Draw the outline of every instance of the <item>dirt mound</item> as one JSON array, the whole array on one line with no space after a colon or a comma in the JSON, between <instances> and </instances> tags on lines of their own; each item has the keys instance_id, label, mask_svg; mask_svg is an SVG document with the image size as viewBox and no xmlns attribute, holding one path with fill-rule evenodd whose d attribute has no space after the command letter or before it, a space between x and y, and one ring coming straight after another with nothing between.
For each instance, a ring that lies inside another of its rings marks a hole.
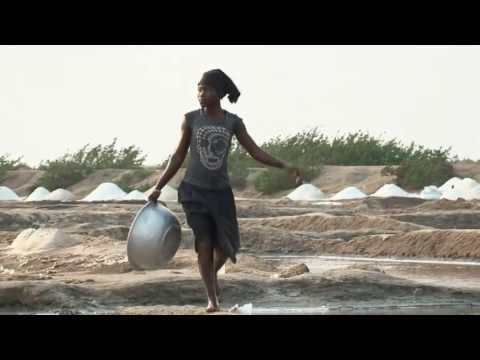
<instances>
[{"instance_id":1,"label":"dirt mound","mask_svg":"<svg viewBox=\"0 0 480 360\"><path fill-rule=\"evenodd\" d=\"M369 198L361 200L363 204L365 204L370 209L395 209L415 207L419 207L427 201L419 198L399 197L391 197L385 198L373 197L369 197Z\"/></svg>"},{"instance_id":2,"label":"dirt mound","mask_svg":"<svg viewBox=\"0 0 480 360\"><path fill-rule=\"evenodd\" d=\"M321 189L324 193L333 194L349 186L354 186L367 194L371 194L384 185L395 181L395 176L382 176L381 172L384 166L340 166L331 165L327 166L323 166L321 174L316 178L311 181L311 184ZM256 191L253 185L254 178L266 170L261 168L255 169L251 168L252 172L247 178L247 187L242 191L235 190L238 197L255 198L263 198L266 197ZM293 189L276 193L273 197L280 197L288 195Z\"/></svg>"},{"instance_id":3,"label":"dirt mound","mask_svg":"<svg viewBox=\"0 0 480 360\"><path fill-rule=\"evenodd\" d=\"M108 237L115 240L122 241L126 241L128 236L129 226L123 225L110 225L94 228L91 224L87 223L85 224L79 224L75 226L68 229L68 232L78 234L87 235L91 237L98 237L102 236L104 237Z\"/></svg>"},{"instance_id":4,"label":"dirt mound","mask_svg":"<svg viewBox=\"0 0 480 360\"><path fill-rule=\"evenodd\" d=\"M45 214L35 213L37 214L25 214L17 213L12 211L8 212L3 212L3 210L0 214L0 230L5 231L13 231L22 230L28 227L38 226L47 222L49 218L49 216Z\"/></svg>"},{"instance_id":5,"label":"dirt mound","mask_svg":"<svg viewBox=\"0 0 480 360\"><path fill-rule=\"evenodd\" d=\"M382 176L381 172L384 166L323 166L321 175L313 180L312 184L320 188L323 192L330 193L335 193L349 186L355 186L366 194L370 194L374 192L382 186L395 181L395 176Z\"/></svg>"},{"instance_id":6,"label":"dirt mound","mask_svg":"<svg viewBox=\"0 0 480 360\"><path fill-rule=\"evenodd\" d=\"M272 264L260 258L251 255L239 254L236 265L228 261L225 265L225 273L247 273L254 274L262 276L270 276L277 271L277 268Z\"/></svg>"},{"instance_id":7,"label":"dirt mound","mask_svg":"<svg viewBox=\"0 0 480 360\"><path fill-rule=\"evenodd\" d=\"M0 244L9 244L15 239L18 234L18 232L4 231L0 231Z\"/></svg>"},{"instance_id":8,"label":"dirt mound","mask_svg":"<svg viewBox=\"0 0 480 360\"><path fill-rule=\"evenodd\" d=\"M307 207L303 208L299 206L293 207L269 207L262 204L247 204L237 203L236 209L237 217L242 218L253 218L278 216L295 215L301 215L318 211L317 209Z\"/></svg>"},{"instance_id":9,"label":"dirt mound","mask_svg":"<svg viewBox=\"0 0 480 360\"><path fill-rule=\"evenodd\" d=\"M17 253L19 254L37 252L54 249L55 248L71 246L75 243L71 238L60 229L50 228L42 228L40 229L25 229L17 236L10 246L12 253Z\"/></svg>"},{"instance_id":10,"label":"dirt mound","mask_svg":"<svg viewBox=\"0 0 480 360\"><path fill-rule=\"evenodd\" d=\"M480 229L480 210L450 210L448 211L440 211L420 212L401 214L395 214L389 215L389 218L404 222L440 229Z\"/></svg>"},{"instance_id":11,"label":"dirt mound","mask_svg":"<svg viewBox=\"0 0 480 360\"><path fill-rule=\"evenodd\" d=\"M452 201L444 199L440 199L440 200L425 202L417 206L417 209L422 210L450 210L467 209L471 209L480 208L479 203L471 201L467 201L463 199L459 199L455 201Z\"/></svg>"},{"instance_id":12,"label":"dirt mound","mask_svg":"<svg viewBox=\"0 0 480 360\"><path fill-rule=\"evenodd\" d=\"M134 184L133 183L133 187L138 188L148 187L150 188L156 184L164 170L165 169L156 169L151 175L141 181ZM177 189L179 185L185 174L186 170L185 168L181 168L170 181L168 184L169 185L176 189Z\"/></svg>"},{"instance_id":13,"label":"dirt mound","mask_svg":"<svg viewBox=\"0 0 480 360\"><path fill-rule=\"evenodd\" d=\"M299 263L301 264L296 264L288 267L288 268L282 270L278 275L279 278L289 278L301 275L310 272L309 268L303 263Z\"/></svg>"},{"instance_id":14,"label":"dirt mound","mask_svg":"<svg viewBox=\"0 0 480 360\"><path fill-rule=\"evenodd\" d=\"M374 256L396 256L419 257L465 258L480 258L480 230L423 230L411 232L404 234L391 235L383 241L373 253Z\"/></svg>"},{"instance_id":15,"label":"dirt mound","mask_svg":"<svg viewBox=\"0 0 480 360\"><path fill-rule=\"evenodd\" d=\"M93 191L96 187L105 182L120 183L120 182L124 176L135 172L137 170L109 169L105 169L101 170L98 170L94 172L86 178L78 183L68 188L72 192L79 197L84 197ZM138 189L154 186L163 172L163 169L157 169L150 175L144 179L128 184L133 188ZM180 169L174 177L170 180L169 185L177 188L185 173L185 169Z\"/></svg>"},{"instance_id":16,"label":"dirt mound","mask_svg":"<svg viewBox=\"0 0 480 360\"><path fill-rule=\"evenodd\" d=\"M469 177L474 179L478 181L480 181L480 162L457 162L452 164L453 166L454 171L455 175L456 175L462 178Z\"/></svg>"},{"instance_id":17,"label":"dirt mound","mask_svg":"<svg viewBox=\"0 0 480 360\"><path fill-rule=\"evenodd\" d=\"M280 253L284 254L295 253L316 253L316 242L317 236L309 234L300 234L287 231L283 229L279 229L271 227L259 226L241 226L240 230L241 246L243 250L256 253Z\"/></svg>"},{"instance_id":18,"label":"dirt mound","mask_svg":"<svg viewBox=\"0 0 480 360\"><path fill-rule=\"evenodd\" d=\"M239 223L246 227L251 226L265 226L289 230L322 232L332 230L348 229L346 230L375 229L405 231L419 230L425 228L424 226L406 223L384 217L378 217L362 215L346 216L338 216L322 213L290 216L284 216L260 219L241 219Z\"/></svg>"},{"instance_id":19,"label":"dirt mound","mask_svg":"<svg viewBox=\"0 0 480 360\"><path fill-rule=\"evenodd\" d=\"M124 175L129 173L132 170L112 169L105 169L101 170L97 170L83 180L74 185L66 189L74 193L77 197L82 198L86 196L99 186L101 184L107 182L118 182Z\"/></svg>"},{"instance_id":20,"label":"dirt mound","mask_svg":"<svg viewBox=\"0 0 480 360\"><path fill-rule=\"evenodd\" d=\"M252 227L241 229L241 240L242 248L257 253L294 254L339 255L384 256L456 258L480 258L480 230L442 230L430 229L407 232L369 234L365 232L355 232L344 234L340 232L313 233L301 232L293 232L271 227Z\"/></svg>"},{"instance_id":21,"label":"dirt mound","mask_svg":"<svg viewBox=\"0 0 480 360\"><path fill-rule=\"evenodd\" d=\"M352 231L342 230L322 232L322 233L298 231L290 231L283 229L271 227L257 226L242 227L240 229L242 250L250 252L259 253L288 254L318 254L316 255L343 253L346 247L345 253L352 254L356 248L348 248L348 244L357 238L364 239L374 235L383 236L387 236L397 232L387 232L380 230L358 230Z\"/></svg>"},{"instance_id":22,"label":"dirt mound","mask_svg":"<svg viewBox=\"0 0 480 360\"><path fill-rule=\"evenodd\" d=\"M20 196L25 196L29 195L31 191L35 188L36 183L42 175L43 175L44 171L38 170L13 170L7 172L7 176L1 183L1 185L6 186L10 188L16 192Z\"/></svg>"},{"instance_id":23,"label":"dirt mound","mask_svg":"<svg viewBox=\"0 0 480 360\"><path fill-rule=\"evenodd\" d=\"M383 166L324 166L321 175L312 181L312 185L320 187L322 191L329 193L335 193L348 186L355 186L366 193L372 193L383 185L393 181L395 178L391 176L382 176L381 173ZM112 169L103 169L94 172L83 180L67 188L78 197L84 197L96 188L100 184L106 182L114 182L118 183L123 176L135 171L136 170ZM13 190L20 196L26 196L34 189L35 184L45 171L38 170L16 170L9 171L6 179L0 184L9 187ZM254 189L253 180L266 169L260 168L252 168L250 174L247 179L247 187L241 191L234 189L235 195L240 197L257 198L268 198L271 196L265 196L259 193ZM133 188L149 188L157 182L164 169L152 169L153 173L144 179L128 184ZM184 177L186 169L181 168L168 184L176 189ZM292 190L276 193L274 197L286 196Z\"/></svg>"},{"instance_id":24,"label":"dirt mound","mask_svg":"<svg viewBox=\"0 0 480 360\"><path fill-rule=\"evenodd\" d=\"M385 274L385 271L380 267L376 265L370 264L355 264L347 267L346 269L353 270L367 271L371 272L375 272Z\"/></svg>"}]
</instances>

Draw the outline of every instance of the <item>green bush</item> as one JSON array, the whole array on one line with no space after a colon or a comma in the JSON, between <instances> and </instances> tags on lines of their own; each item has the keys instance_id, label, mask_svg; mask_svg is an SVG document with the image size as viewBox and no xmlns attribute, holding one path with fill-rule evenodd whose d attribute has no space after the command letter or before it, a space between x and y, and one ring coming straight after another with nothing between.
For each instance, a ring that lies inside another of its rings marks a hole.
<instances>
[{"instance_id":1,"label":"green bush","mask_svg":"<svg viewBox=\"0 0 480 360\"><path fill-rule=\"evenodd\" d=\"M130 192L136 189L132 184L139 182L150 176L155 171L143 168L139 168L141 169L136 169L125 174L117 181L117 185L125 191ZM143 191L147 190L152 186L145 185L140 187L136 190Z\"/></svg>"},{"instance_id":2,"label":"green bush","mask_svg":"<svg viewBox=\"0 0 480 360\"><path fill-rule=\"evenodd\" d=\"M415 144L404 145L396 139L386 140L374 137L365 132L359 131L342 136L338 135L331 139L320 133L316 127L315 129L302 131L294 135L284 137L278 136L267 141L259 146L273 156L299 166L303 164L308 166L331 165L399 165L402 161L410 159L417 159L423 156L428 156L428 152L434 151ZM236 142L231 152L230 157L241 163L251 167L258 163L247 154Z\"/></svg>"},{"instance_id":3,"label":"green bush","mask_svg":"<svg viewBox=\"0 0 480 360\"><path fill-rule=\"evenodd\" d=\"M14 170L20 167L25 165L21 163L21 161L22 157L21 157L17 159L9 159L10 156L8 154L4 155L0 155L0 181L2 181L6 178L7 171L12 170Z\"/></svg>"},{"instance_id":4,"label":"green bush","mask_svg":"<svg viewBox=\"0 0 480 360\"><path fill-rule=\"evenodd\" d=\"M95 170L104 169L141 169L146 157L141 155L141 150L133 146L122 148L118 150L115 148L117 139L115 137L113 142L107 146L97 145L89 150L89 143L73 154L67 153L58 159L41 163L38 169L46 171L43 176L37 181L36 186L43 186L48 189L65 188L70 186L84 179Z\"/></svg>"},{"instance_id":5,"label":"green bush","mask_svg":"<svg viewBox=\"0 0 480 360\"><path fill-rule=\"evenodd\" d=\"M319 167L323 165L387 165L383 172L397 175L399 185L410 188L440 183L452 175L453 170L448 163L458 158L449 156L450 149L445 150L441 149L432 150L412 143L406 146L396 139L386 140L374 137L365 132L359 131L345 135L338 135L331 139L324 135L319 133L318 128L300 132L294 135L284 137L278 136L271 139L260 145L262 149L276 158L281 159L298 167L307 173L306 169ZM292 182L280 174L282 173L272 169L257 178L255 184L257 190L267 193L292 188ZM250 167L259 166L257 162L235 141L230 154L230 161L238 167ZM400 166L396 171L392 166Z\"/></svg>"},{"instance_id":6,"label":"green bush","mask_svg":"<svg viewBox=\"0 0 480 360\"><path fill-rule=\"evenodd\" d=\"M190 162L190 151L188 151L184 160L180 167L181 168L187 168ZM169 158L168 156L168 158L164 160L161 162L159 167L162 169L165 169L168 164Z\"/></svg>"},{"instance_id":7,"label":"green bush","mask_svg":"<svg viewBox=\"0 0 480 360\"><path fill-rule=\"evenodd\" d=\"M66 188L86 178L93 170L93 169L83 166L74 161L65 159L60 159L58 160L48 161L48 165L42 166L41 170L44 170L45 172L36 183L34 187L43 186L51 191L57 188Z\"/></svg>"},{"instance_id":8,"label":"green bush","mask_svg":"<svg viewBox=\"0 0 480 360\"><path fill-rule=\"evenodd\" d=\"M264 194L271 194L276 192L281 191L292 189L296 187L295 178L284 170L273 168L269 168L263 172L255 178L254 185L256 190ZM303 173L303 179L307 182L311 181L316 177L320 175L321 171L320 167L302 167Z\"/></svg>"},{"instance_id":9,"label":"green bush","mask_svg":"<svg viewBox=\"0 0 480 360\"><path fill-rule=\"evenodd\" d=\"M404 160L397 169L386 169L386 172L397 176L396 184L406 189L419 189L429 185L434 185L439 186L446 182L449 179L454 176L454 170L449 160L448 156L449 150L436 150L432 151L427 151L421 156L410 159Z\"/></svg>"},{"instance_id":10,"label":"green bush","mask_svg":"<svg viewBox=\"0 0 480 360\"><path fill-rule=\"evenodd\" d=\"M145 184L140 186L136 189L142 192L145 192L151 188L152 188L153 184Z\"/></svg>"},{"instance_id":11,"label":"green bush","mask_svg":"<svg viewBox=\"0 0 480 360\"><path fill-rule=\"evenodd\" d=\"M247 179L249 172L247 167L246 166L242 166L239 164L229 164L229 177L231 186L237 189L242 190L247 186Z\"/></svg>"}]
</instances>

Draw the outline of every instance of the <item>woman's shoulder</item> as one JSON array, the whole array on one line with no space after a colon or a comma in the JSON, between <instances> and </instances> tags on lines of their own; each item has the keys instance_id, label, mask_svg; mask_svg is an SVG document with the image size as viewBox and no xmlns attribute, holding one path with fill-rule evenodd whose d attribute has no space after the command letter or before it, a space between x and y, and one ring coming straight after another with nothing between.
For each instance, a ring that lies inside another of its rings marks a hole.
<instances>
[{"instance_id":1,"label":"woman's shoulder","mask_svg":"<svg viewBox=\"0 0 480 360\"><path fill-rule=\"evenodd\" d=\"M190 111L184 114L184 116L186 123L190 128L195 119L199 117L201 113L201 109L197 109L197 110Z\"/></svg>"},{"instance_id":2,"label":"woman's shoulder","mask_svg":"<svg viewBox=\"0 0 480 360\"><path fill-rule=\"evenodd\" d=\"M244 121L243 120L238 114L232 113L226 110L225 110L228 115L235 123L240 122Z\"/></svg>"},{"instance_id":3,"label":"woman's shoulder","mask_svg":"<svg viewBox=\"0 0 480 360\"><path fill-rule=\"evenodd\" d=\"M231 121L231 126L235 134L236 133L237 133L239 129L245 126L243 122L243 119L238 115L227 111L228 117L230 117Z\"/></svg>"},{"instance_id":4,"label":"woman's shoulder","mask_svg":"<svg viewBox=\"0 0 480 360\"><path fill-rule=\"evenodd\" d=\"M197 109L188 112L184 115L187 120L192 119L200 115L201 111L201 109Z\"/></svg>"}]
</instances>

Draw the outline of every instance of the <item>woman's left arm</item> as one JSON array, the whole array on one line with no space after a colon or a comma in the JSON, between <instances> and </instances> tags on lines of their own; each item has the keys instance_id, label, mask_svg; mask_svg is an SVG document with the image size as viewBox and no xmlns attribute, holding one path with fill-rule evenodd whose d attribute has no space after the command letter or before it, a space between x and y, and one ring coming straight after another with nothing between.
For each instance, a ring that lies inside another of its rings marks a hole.
<instances>
[{"instance_id":1,"label":"woman's left arm","mask_svg":"<svg viewBox=\"0 0 480 360\"><path fill-rule=\"evenodd\" d=\"M285 162L277 159L267 153L258 146L249 134L244 125L243 124L237 129L236 136L239 142L252 157L257 161L266 165L282 169L286 169L290 173L294 173L298 180L301 176L300 169Z\"/></svg>"}]
</instances>

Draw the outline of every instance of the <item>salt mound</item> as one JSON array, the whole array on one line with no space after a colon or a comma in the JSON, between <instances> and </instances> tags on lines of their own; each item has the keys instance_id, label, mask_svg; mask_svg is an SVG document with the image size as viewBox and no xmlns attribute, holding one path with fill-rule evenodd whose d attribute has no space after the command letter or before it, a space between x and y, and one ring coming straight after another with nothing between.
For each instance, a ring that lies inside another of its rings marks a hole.
<instances>
[{"instance_id":1,"label":"salt mound","mask_svg":"<svg viewBox=\"0 0 480 360\"><path fill-rule=\"evenodd\" d=\"M394 184L385 184L373 194L370 196L379 197L410 197L412 196L401 188Z\"/></svg>"},{"instance_id":2,"label":"salt mound","mask_svg":"<svg viewBox=\"0 0 480 360\"><path fill-rule=\"evenodd\" d=\"M81 201L109 201L122 200L127 194L119 187L113 183L102 183L94 190Z\"/></svg>"},{"instance_id":3,"label":"salt mound","mask_svg":"<svg viewBox=\"0 0 480 360\"><path fill-rule=\"evenodd\" d=\"M442 194L438 189L436 186L426 186L421 193L420 196L422 199L437 200L441 198Z\"/></svg>"},{"instance_id":4,"label":"salt mound","mask_svg":"<svg viewBox=\"0 0 480 360\"><path fill-rule=\"evenodd\" d=\"M166 186L162 189L159 199L159 200L164 201L178 201L178 195L177 190L176 190L172 187L168 185L164 185ZM151 188L145 192L145 196L148 196L153 191L155 187Z\"/></svg>"},{"instance_id":5,"label":"salt mound","mask_svg":"<svg viewBox=\"0 0 480 360\"><path fill-rule=\"evenodd\" d=\"M44 200L49 201L73 201L75 198L74 194L67 190L60 188L61 189L57 189L49 194Z\"/></svg>"},{"instance_id":6,"label":"salt mound","mask_svg":"<svg viewBox=\"0 0 480 360\"><path fill-rule=\"evenodd\" d=\"M27 201L41 201L46 199L46 197L50 195L50 191L43 187L38 187L24 200Z\"/></svg>"},{"instance_id":7,"label":"salt mound","mask_svg":"<svg viewBox=\"0 0 480 360\"><path fill-rule=\"evenodd\" d=\"M448 189L452 189L452 185L456 188L458 184L462 181L461 179L457 177L453 177L446 182L439 188L440 192L444 193Z\"/></svg>"},{"instance_id":8,"label":"salt mound","mask_svg":"<svg viewBox=\"0 0 480 360\"><path fill-rule=\"evenodd\" d=\"M457 177L454 177L446 182L445 184L440 187L440 190L443 194L442 198L450 200L457 200L458 198L462 198L466 200L471 200L476 198L476 192L473 192L480 184L476 181L474 179L468 178L461 179Z\"/></svg>"},{"instance_id":9,"label":"salt mound","mask_svg":"<svg viewBox=\"0 0 480 360\"><path fill-rule=\"evenodd\" d=\"M166 185L162 190L159 199L163 201L177 201L178 199L178 195L177 190L176 190L172 187L168 185Z\"/></svg>"},{"instance_id":10,"label":"salt mound","mask_svg":"<svg viewBox=\"0 0 480 360\"><path fill-rule=\"evenodd\" d=\"M146 200L147 198L145 194L137 190L133 190L124 197L123 200Z\"/></svg>"},{"instance_id":11,"label":"salt mound","mask_svg":"<svg viewBox=\"0 0 480 360\"><path fill-rule=\"evenodd\" d=\"M329 201L327 200L325 201L324 201L313 203L313 205L328 206L340 206L344 204L340 202Z\"/></svg>"},{"instance_id":12,"label":"salt mound","mask_svg":"<svg viewBox=\"0 0 480 360\"><path fill-rule=\"evenodd\" d=\"M467 200L466 199L468 196L462 191L459 188L456 187L452 188L447 188L443 193L441 197L441 199L444 199L454 201L458 200L460 198Z\"/></svg>"},{"instance_id":13,"label":"salt mound","mask_svg":"<svg viewBox=\"0 0 480 360\"><path fill-rule=\"evenodd\" d=\"M55 248L70 246L74 244L74 241L64 233L61 229L53 228L48 228L34 229L30 228L22 231L16 238L9 247L12 253L26 253L42 251Z\"/></svg>"},{"instance_id":14,"label":"salt mound","mask_svg":"<svg viewBox=\"0 0 480 360\"><path fill-rule=\"evenodd\" d=\"M469 198L471 199L480 200L480 184L470 190L469 194Z\"/></svg>"},{"instance_id":15,"label":"salt mound","mask_svg":"<svg viewBox=\"0 0 480 360\"><path fill-rule=\"evenodd\" d=\"M313 201L320 200L325 198L325 194L318 188L311 184L303 184L287 195L287 198L298 201Z\"/></svg>"},{"instance_id":16,"label":"salt mound","mask_svg":"<svg viewBox=\"0 0 480 360\"><path fill-rule=\"evenodd\" d=\"M460 182L458 183L456 187L457 187L462 191L465 193L467 193L471 191L475 187L480 185L478 182L473 179L469 178L465 178Z\"/></svg>"},{"instance_id":17,"label":"salt mound","mask_svg":"<svg viewBox=\"0 0 480 360\"><path fill-rule=\"evenodd\" d=\"M7 201L12 200L19 201L20 199L14 191L13 191L9 188L4 186L0 186L0 201Z\"/></svg>"},{"instance_id":18,"label":"salt mound","mask_svg":"<svg viewBox=\"0 0 480 360\"><path fill-rule=\"evenodd\" d=\"M330 200L339 200L358 199L367 197L367 195L355 187L347 187L330 198Z\"/></svg>"}]
</instances>

